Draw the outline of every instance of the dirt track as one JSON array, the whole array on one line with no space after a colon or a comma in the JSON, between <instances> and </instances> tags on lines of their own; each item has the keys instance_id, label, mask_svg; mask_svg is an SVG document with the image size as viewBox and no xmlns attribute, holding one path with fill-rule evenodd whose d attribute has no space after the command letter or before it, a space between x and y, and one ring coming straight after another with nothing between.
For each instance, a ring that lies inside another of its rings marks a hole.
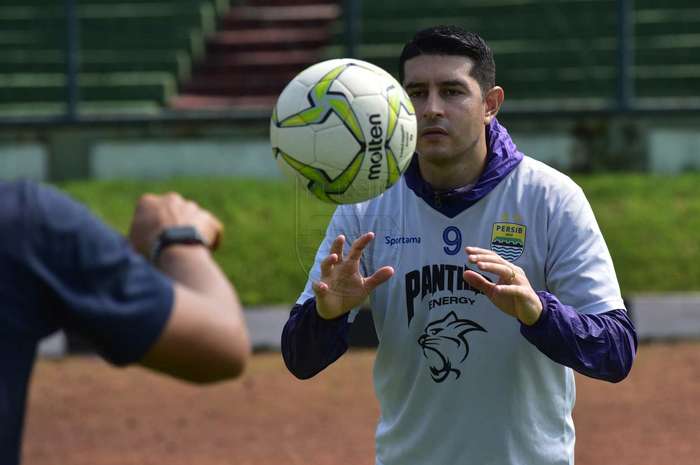
<instances>
[{"instance_id":1,"label":"dirt track","mask_svg":"<svg viewBox=\"0 0 700 465\"><path fill-rule=\"evenodd\" d=\"M373 465L373 436L379 410L371 383L372 351L352 351L316 378L308 381L297 381L286 370L279 354L257 354L243 380L212 387L193 387L135 368L115 370L96 358L73 357L57 362L40 360L35 371L30 398L23 451L24 465L230 465L326 465ZM698 465L700 454L700 342L643 344L630 377L618 386L577 376L578 392L574 417L577 429L576 465Z\"/></svg>"}]
</instances>

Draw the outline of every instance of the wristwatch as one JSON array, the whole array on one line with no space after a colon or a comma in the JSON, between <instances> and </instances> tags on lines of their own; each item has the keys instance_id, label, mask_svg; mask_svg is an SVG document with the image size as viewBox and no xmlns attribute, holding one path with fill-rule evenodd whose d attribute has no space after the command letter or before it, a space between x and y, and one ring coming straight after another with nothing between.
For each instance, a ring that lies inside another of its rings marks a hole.
<instances>
[{"instance_id":1,"label":"wristwatch","mask_svg":"<svg viewBox=\"0 0 700 465\"><path fill-rule=\"evenodd\" d=\"M154 266L158 257L163 248L175 244L197 244L207 246L205 240L196 228L189 226L183 227L173 227L165 228L154 242L150 251L150 261Z\"/></svg>"}]
</instances>

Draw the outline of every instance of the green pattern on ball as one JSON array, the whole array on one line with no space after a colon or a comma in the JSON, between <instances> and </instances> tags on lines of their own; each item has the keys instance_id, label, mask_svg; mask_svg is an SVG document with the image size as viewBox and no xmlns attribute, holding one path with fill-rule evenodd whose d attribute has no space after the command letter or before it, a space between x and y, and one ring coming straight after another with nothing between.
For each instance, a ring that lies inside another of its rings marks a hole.
<instances>
[{"instance_id":1,"label":"green pattern on ball","mask_svg":"<svg viewBox=\"0 0 700 465\"><path fill-rule=\"evenodd\" d=\"M345 64L335 68L326 74L312 89L309 95L312 96L315 103L312 107L290 116L281 122L277 122L275 117L276 113L276 106L273 112L273 120L276 126L283 128L297 127L324 123L331 112L335 113L361 144L363 144L365 140L361 127L356 116L345 95L341 93L329 93L330 88L334 80L346 69L354 64Z\"/></svg>"},{"instance_id":2,"label":"green pattern on ball","mask_svg":"<svg viewBox=\"0 0 700 465\"><path fill-rule=\"evenodd\" d=\"M364 159L364 153L359 153L342 173L336 178L332 180L323 170L302 163L276 148L274 151L276 155L281 155L286 162L294 169L310 181L306 188L317 197L324 202L338 204L329 194L340 195L346 192L355 179L358 173Z\"/></svg>"},{"instance_id":3,"label":"green pattern on ball","mask_svg":"<svg viewBox=\"0 0 700 465\"><path fill-rule=\"evenodd\" d=\"M399 168L394 155L390 148L386 148L386 153L388 169L388 177L386 187L388 189L400 179L402 173Z\"/></svg>"}]
</instances>

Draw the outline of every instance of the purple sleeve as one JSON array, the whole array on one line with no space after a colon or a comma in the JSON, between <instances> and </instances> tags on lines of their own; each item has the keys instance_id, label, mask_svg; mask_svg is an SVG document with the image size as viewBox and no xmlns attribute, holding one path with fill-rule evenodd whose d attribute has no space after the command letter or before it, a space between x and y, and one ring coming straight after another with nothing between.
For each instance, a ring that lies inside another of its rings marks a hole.
<instances>
[{"instance_id":1,"label":"purple sleeve","mask_svg":"<svg viewBox=\"0 0 700 465\"><path fill-rule=\"evenodd\" d=\"M348 335L350 325L347 314L332 320L324 320L317 314L315 298L310 298L301 305L295 305L292 309L288 320L283 329L281 343L283 356L286 366L293 375L300 379L308 379L316 375L339 358L348 350Z\"/></svg>"},{"instance_id":2,"label":"purple sleeve","mask_svg":"<svg viewBox=\"0 0 700 465\"><path fill-rule=\"evenodd\" d=\"M623 380L629 373L634 360L638 343L635 329L625 310L615 310L598 314L582 314L572 307L563 305L555 296L546 292L537 291L543 306L543 311L536 323L530 326L521 324L521 334L544 354L554 361L570 368L586 376L615 383Z\"/></svg>"}]
</instances>

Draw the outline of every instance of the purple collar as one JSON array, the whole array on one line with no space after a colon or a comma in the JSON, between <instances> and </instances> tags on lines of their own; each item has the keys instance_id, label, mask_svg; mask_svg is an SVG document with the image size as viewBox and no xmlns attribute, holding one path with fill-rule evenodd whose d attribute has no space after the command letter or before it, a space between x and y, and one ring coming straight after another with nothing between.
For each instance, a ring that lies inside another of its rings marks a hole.
<instances>
[{"instance_id":1,"label":"purple collar","mask_svg":"<svg viewBox=\"0 0 700 465\"><path fill-rule=\"evenodd\" d=\"M495 119L486 128L486 140L488 152L486 166L483 172L471 189L466 187L444 190L435 190L422 178L419 167L418 156L414 154L413 158L404 175L406 185L419 197L438 212L452 218L473 205L493 190L512 170L516 168L523 158L523 154L519 152L504 127Z\"/></svg>"}]
</instances>

